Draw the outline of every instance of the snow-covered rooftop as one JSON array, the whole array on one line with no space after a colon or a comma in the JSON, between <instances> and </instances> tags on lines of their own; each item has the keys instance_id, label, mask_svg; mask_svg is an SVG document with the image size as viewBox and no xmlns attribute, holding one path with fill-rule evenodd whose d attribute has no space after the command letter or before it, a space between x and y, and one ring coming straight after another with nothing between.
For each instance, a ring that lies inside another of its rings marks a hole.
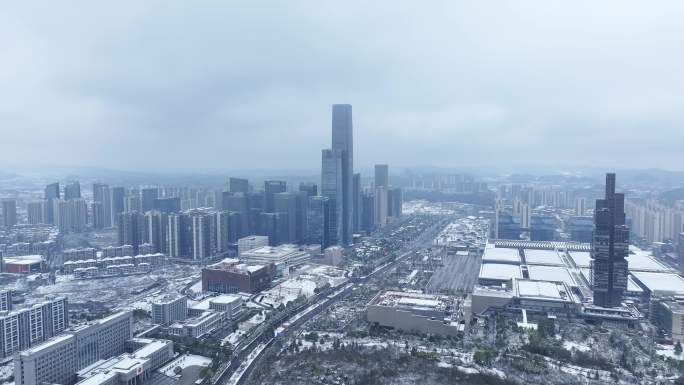
<instances>
[{"instance_id":1,"label":"snow-covered rooftop","mask_svg":"<svg viewBox=\"0 0 684 385\"><path fill-rule=\"evenodd\" d=\"M484 261L491 261L511 263L520 263L520 257L517 249L505 248L487 247L484 252L482 259Z\"/></svg>"},{"instance_id":2,"label":"snow-covered rooftop","mask_svg":"<svg viewBox=\"0 0 684 385\"><path fill-rule=\"evenodd\" d=\"M524 249L525 259L528 264L556 265L564 265L563 261L556 250Z\"/></svg>"},{"instance_id":3,"label":"snow-covered rooftop","mask_svg":"<svg viewBox=\"0 0 684 385\"><path fill-rule=\"evenodd\" d=\"M508 280L512 278L520 278L522 277L520 269L518 265L509 264L493 263L482 263L480 271L479 278L484 279L504 280Z\"/></svg>"}]
</instances>

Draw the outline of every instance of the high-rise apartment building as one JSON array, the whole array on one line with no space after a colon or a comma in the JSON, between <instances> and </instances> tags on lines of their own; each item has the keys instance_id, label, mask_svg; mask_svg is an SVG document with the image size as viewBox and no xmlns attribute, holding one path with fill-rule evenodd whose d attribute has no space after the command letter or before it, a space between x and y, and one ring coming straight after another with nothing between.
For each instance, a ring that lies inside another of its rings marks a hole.
<instances>
[{"instance_id":1,"label":"high-rise apartment building","mask_svg":"<svg viewBox=\"0 0 684 385\"><path fill-rule=\"evenodd\" d=\"M135 254L138 254L138 247L145 242L145 218L143 214L137 211L132 211L119 214L118 239L119 245L131 245Z\"/></svg>"},{"instance_id":2,"label":"high-rise apartment building","mask_svg":"<svg viewBox=\"0 0 684 385\"><path fill-rule=\"evenodd\" d=\"M14 310L10 308L8 313L0 314L0 358L10 357L14 354L44 341L65 330L68 326L68 300L63 297L56 297L25 308Z\"/></svg>"},{"instance_id":3,"label":"high-rise apartment building","mask_svg":"<svg viewBox=\"0 0 684 385\"><path fill-rule=\"evenodd\" d=\"M38 224L44 224L48 223L47 202L46 200L36 200L38 201L27 202L27 217L28 223L33 225Z\"/></svg>"},{"instance_id":4,"label":"high-rise apartment building","mask_svg":"<svg viewBox=\"0 0 684 385\"><path fill-rule=\"evenodd\" d=\"M108 228L113 226L113 220L112 199L111 190L109 186L105 184L99 183L93 183L93 201L101 203L101 216L103 228L104 227Z\"/></svg>"},{"instance_id":5,"label":"high-rise apartment building","mask_svg":"<svg viewBox=\"0 0 684 385\"><path fill-rule=\"evenodd\" d=\"M17 204L15 199L2 199L2 210L3 224L5 228L11 228L17 224L17 212L16 208Z\"/></svg>"},{"instance_id":6,"label":"high-rise apartment building","mask_svg":"<svg viewBox=\"0 0 684 385\"><path fill-rule=\"evenodd\" d=\"M629 242L629 228L625 225L624 194L615 192L615 174L609 172L606 176L605 198L596 200L596 206L594 214L594 230L591 253L592 257L591 267L593 296L594 304L603 307L615 307L620 306L624 292L627 288L628 263L626 259L629 252L628 246Z\"/></svg>"},{"instance_id":7,"label":"high-rise apartment building","mask_svg":"<svg viewBox=\"0 0 684 385\"><path fill-rule=\"evenodd\" d=\"M60 199L60 188L59 183L54 183L46 186L45 193L44 197L47 203L47 220L49 224L54 224L54 220L53 216L54 211L53 206L53 200Z\"/></svg>"}]
</instances>

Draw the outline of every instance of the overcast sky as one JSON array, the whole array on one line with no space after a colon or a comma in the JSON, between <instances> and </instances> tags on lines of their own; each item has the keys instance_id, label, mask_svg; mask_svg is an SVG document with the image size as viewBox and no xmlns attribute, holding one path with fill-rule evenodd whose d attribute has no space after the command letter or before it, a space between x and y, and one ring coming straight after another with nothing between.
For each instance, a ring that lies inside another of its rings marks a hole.
<instances>
[{"instance_id":1,"label":"overcast sky","mask_svg":"<svg viewBox=\"0 0 684 385\"><path fill-rule=\"evenodd\" d=\"M331 103L352 103L354 110L355 162L359 169L383 161L396 168L423 165L447 167L501 166L525 168L532 165L657 167L684 171L684 1L660 1L385 1L139 1L3 2L0 9L0 165L93 166L125 170L213 172L239 169L320 170L320 149L330 145Z\"/></svg>"}]
</instances>

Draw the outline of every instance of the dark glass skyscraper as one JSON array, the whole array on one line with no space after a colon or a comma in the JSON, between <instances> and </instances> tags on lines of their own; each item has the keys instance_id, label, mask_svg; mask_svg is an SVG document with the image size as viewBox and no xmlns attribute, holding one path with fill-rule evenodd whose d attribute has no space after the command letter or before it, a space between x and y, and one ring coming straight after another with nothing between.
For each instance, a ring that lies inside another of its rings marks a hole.
<instances>
[{"instance_id":1,"label":"dark glass skyscraper","mask_svg":"<svg viewBox=\"0 0 684 385\"><path fill-rule=\"evenodd\" d=\"M605 198L596 200L596 206L594 216L594 228L592 244L592 278L593 300L595 305L603 307L615 307L620 306L624 292L627 288L628 263L626 259L629 251L628 245L629 241L629 228L625 225L624 194L615 192L615 174L609 172L606 176Z\"/></svg>"},{"instance_id":2,"label":"dark glass skyscraper","mask_svg":"<svg viewBox=\"0 0 684 385\"><path fill-rule=\"evenodd\" d=\"M322 164L321 195L329 198L330 213L331 217L329 220L329 244L337 244L342 243L342 236L341 215L343 212L343 207L342 203L343 197L343 187L342 156L340 150L324 149L322 152Z\"/></svg>"},{"instance_id":3,"label":"dark glass skyscraper","mask_svg":"<svg viewBox=\"0 0 684 385\"><path fill-rule=\"evenodd\" d=\"M342 244L347 245L352 242L353 210L353 136L352 113L352 106L348 104L335 104L332 108L332 150L340 152L342 166L341 187L341 212L337 214L338 220L339 232L342 237L340 240Z\"/></svg>"}]
</instances>

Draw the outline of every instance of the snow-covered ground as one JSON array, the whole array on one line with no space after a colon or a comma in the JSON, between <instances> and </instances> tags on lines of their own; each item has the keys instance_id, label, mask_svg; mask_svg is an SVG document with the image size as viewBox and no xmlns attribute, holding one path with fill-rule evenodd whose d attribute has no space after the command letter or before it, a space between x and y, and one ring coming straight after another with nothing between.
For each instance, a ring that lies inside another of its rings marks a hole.
<instances>
[{"instance_id":1,"label":"snow-covered ground","mask_svg":"<svg viewBox=\"0 0 684 385\"><path fill-rule=\"evenodd\" d=\"M180 367L183 369L193 366L199 366L206 367L211 365L212 360L206 357L198 355L185 354L180 356L171 362L158 370L165 375L171 377L181 377L173 372L176 367Z\"/></svg>"},{"instance_id":2,"label":"snow-covered ground","mask_svg":"<svg viewBox=\"0 0 684 385\"><path fill-rule=\"evenodd\" d=\"M571 341L564 341L563 344L564 348L568 350L572 350L574 348L578 350L579 351L586 352L591 350L591 347L583 343L579 343Z\"/></svg>"},{"instance_id":3,"label":"snow-covered ground","mask_svg":"<svg viewBox=\"0 0 684 385\"><path fill-rule=\"evenodd\" d=\"M4 381L8 379L9 377L13 375L13 373L14 365L12 360L8 360L10 361L0 367L0 381Z\"/></svg>"},{"instance_id":4,"label":"snow-covered ground","mask_svg":"<svg viewBox=\"0 0 684 385\"><path fill-rule=\"evenodd\" d=\"M684 360L684 353L677 355L674 352L674 346L672 345L657 345L656 350L656 354L660 356L667 357L679 360Z\"/></svg>"}]
</instances>

